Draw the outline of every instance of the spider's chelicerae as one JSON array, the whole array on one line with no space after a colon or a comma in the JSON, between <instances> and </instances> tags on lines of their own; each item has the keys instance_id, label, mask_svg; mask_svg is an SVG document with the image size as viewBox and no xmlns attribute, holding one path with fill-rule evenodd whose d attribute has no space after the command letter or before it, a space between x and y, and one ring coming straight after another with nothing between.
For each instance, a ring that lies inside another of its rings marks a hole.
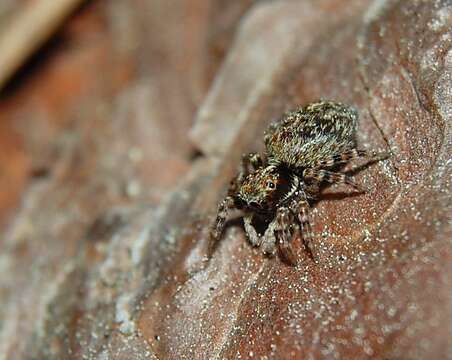
<instances>
[{"instance_id":1,"label":"spider's chelicerae","mask_svg":"<svg viewBox=\"0 0 452 360\"><path fill-rule=\"evenodd\" d=\"M264 138L266 150L264 157L254 152L243 157L240 172L232 181L227 196L219 205L216 221L210 233L210 252L221 234L230 209L243 209L244 226L250 243L255 246L262 246L264 254L273 254L278 250L281 257L291 264L295 264L296 260L291 244L293 238L299 234L308 250L315 259L317 258L313 243L309 215L310 204L318 197L322 183L339 184L344 183L360 189L349 176L339 170L340 166L358 158L363 157L373 161L385 158L388 154L356 149L355 137L358 115L354 108L340 103L329 101L319 101L283 115L281 119L268 127ZM258 223L264 224L265 230L259 231Z\"/></svg>"}]
</instances>

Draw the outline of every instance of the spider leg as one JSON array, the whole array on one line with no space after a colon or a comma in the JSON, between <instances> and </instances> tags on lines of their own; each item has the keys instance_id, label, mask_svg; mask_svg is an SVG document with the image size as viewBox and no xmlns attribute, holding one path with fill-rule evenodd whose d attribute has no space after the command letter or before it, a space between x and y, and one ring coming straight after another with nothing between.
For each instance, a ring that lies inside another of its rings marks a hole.
<instances>
[{"instance_id":1,"label":"spider leg","mask_svg":"<svg viewBox=\"0 0 452 360\"><path fill-rule=\"evenodd\" d=\"M297 260L292 247L291 242L293 235L292 226L293 220L290 211L287 207L281 207L277 209L276 218L277 228L275 232L277 245L279 253L282 259L291 265L296 265Z\"/></svg>"},{"instance_id":2,"label":"spider leg","mask_svg":"<svg viewBox=\"0 0 452 360\"><path fill-rule=\"evenodd\" d=\"M252 224L252 220L253 218L251 214L246 214L243 218L245 230L248 237L248 239L252 246L259 247L262 241L262 239L260 235L259 235Z\"/></svg>"},{"instance_id":3,"label":"spider leg","mask_svg":"<svg viewBox=\"0 0 452 360\"><path fill-rule=\"evenodd\" d=\"M247 158L249 163L254 171L260 167L263 166L263 160L260 154L258 153L250 153L246 156Z\"/></svg>"},{"instance_id":4,"label":"spider leg","mask_svg":"<svg viewBox=\"0 0 452 360\"><path fill-rule=\"evenodd\" d=\"M324 181L333 184L347 184L353 187L360 192L365 192L365 190L353 181L351 177L347 175L342 173L334 172L322 169L309 168L304 171L303 176L309 179L313 179L320 183Z\"/></svg>"},{"instance_id":5,"label":"spider leg","mask_svg":"<svg viewBox=\"0 0 452 360\"><path fill-rule=\"evenodd\" d=\"M250 172L251 169L251 171L255 171L255 170L263 165L263 160L259 153L249 153L243 155L241 161L240 171L236 181L240 184L244 179Z\"/></svg>"},{"instance_id":6,"label":"spider leg","mask_svg":"<svg viewBox=\"0 0 452 360\"><path fill-rule=\"evenodd\" d=\"M216 220L210 232L208 250L208 256L211 256L215 248L216 242L221 235L229 210L235 207L234 199L233 195L237 190L245 178L250 172L250 166L254 172L254 170L263 165L263 161L261 157L258 153L250 153L243 156L242 159L239 174L231 181L228 192L228 196L219 204ZM245 221L245 226L250 238L250 242L258 244L258 236L251 224L251 219ZM251 231L254 230L254 233Z\"/></svg>"},{"instance_id":7,"label":"spider leg","mask_svg":"<svg viewBox=\"0 0 452 360\"><path fill-rule=\"evenodd\" d=\"M278 225L276 217L270 223L267 228L261 240L262 252L265 254L269 255L273 255L276 251L276 240L275 233L278 227Z\"/></svg>"},{"instance_id":8,"label":"spider leg","mask_svg":"<svg viewBox=\"0 0 452 360\"><path fill-rule=\"evenodd\" d=\"M209 237L208 250L208 257L210 258L213 253L215 249L216 243L220 236L223 230L225 222L228 216L229 210L235 207L234 200L232 196L227 196L219 205L217 214L215 222L210 231Z\"/></svg>"},{"instance_id":9,"label":"spider leg","mask_svg":"<svg viewBox=\"0 0 452 360\"><path fill-rule=\"evenodd\" d=\"M313 234L309 216L310 206L306 198L304 198L293 204L295 208L294 210L297 214L300 227L300 231L303 242L308 251L315 262L318 262L318 257L315 251L314 247Z\"/></svg>"},{"instance_id":10,"label":"spider leg","mask_svg":"<svg viewBox=\"0 0 452 360\"><path fill-rule=\"evenodd\" d=\"M389 153L385 152L378 153L374 151L370 150L362 150L354 148L355 149L348 150L344 152L327 157L322 160L318 162L312 167L317 169L324 168L329 168L340 164L344 164L359 158L367 158L370 162L382 160L389 157Z\"/></svg>"}]
</instances>

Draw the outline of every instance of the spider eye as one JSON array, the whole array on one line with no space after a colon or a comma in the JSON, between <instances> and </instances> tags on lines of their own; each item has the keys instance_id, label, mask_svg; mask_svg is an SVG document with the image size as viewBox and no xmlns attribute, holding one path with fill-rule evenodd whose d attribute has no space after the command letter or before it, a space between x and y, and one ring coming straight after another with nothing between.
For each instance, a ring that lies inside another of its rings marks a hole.
<instances>
[{"instance_id":1,"label":"spider eye","mask_svg":"<svg viewBox=\"0 0 452 360\"><path fill-rule=\"evenodd\" d=\"M268 189L274 189L275 187L275 186L274 182L270 181L267 181L266 185Z\"/></svg>"}]
</instances>

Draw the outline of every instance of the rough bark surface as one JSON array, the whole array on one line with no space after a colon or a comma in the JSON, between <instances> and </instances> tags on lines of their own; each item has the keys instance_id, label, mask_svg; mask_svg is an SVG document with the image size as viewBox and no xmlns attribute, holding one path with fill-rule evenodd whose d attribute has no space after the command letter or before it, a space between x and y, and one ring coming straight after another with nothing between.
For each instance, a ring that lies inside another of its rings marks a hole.
<instances>
[{"instance_id":1,"label":"rough bark surface","mask_svg":"<svg viewBox=\"0 0 452 360\"><path fill-rule=\"evenodd\" d=\"M386 0L226 1L221 0L133 1L98 2L81 9L52 43L13 82L0 99L1 183L0 218L3 229L0 245L0 358L10 359L368 359L452 359L452 232L451 228L452 78L452 2L447 0ZM262 150L262 136L266 126L286 109L321 98L335 99L355 105L360 110L359 147L391 151L391 158L358 171L356 180L370 190L365 194L350 197L347 187L328 188L313 209L314 230L321 261L316 265L297 242L298 267L289 267L276 258L266 258L247 244L241 222L231 221L211 260L205 262L208 229L242 152Z\"/></svg>"}]
</instances>

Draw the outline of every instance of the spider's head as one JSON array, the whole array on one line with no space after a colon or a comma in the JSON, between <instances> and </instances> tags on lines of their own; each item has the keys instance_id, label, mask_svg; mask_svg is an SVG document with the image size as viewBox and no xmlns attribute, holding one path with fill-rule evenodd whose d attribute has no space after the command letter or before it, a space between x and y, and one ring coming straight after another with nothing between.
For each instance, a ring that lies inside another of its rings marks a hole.
<instances>
[{"instance_id":1,"label":"spider's head","mask_svg":"<svg viewBox=\"0 0 452 360\"><path fill-rule=\"evenodd\" d=\"M277 166L269 166L259 168L254 172L250 174L244 179L239 188L237 196L241 203L247 208L259 212L266 212L274 210L275 206L287 191L288 185L288 181Z\"/></svg>"}]
</instances>

